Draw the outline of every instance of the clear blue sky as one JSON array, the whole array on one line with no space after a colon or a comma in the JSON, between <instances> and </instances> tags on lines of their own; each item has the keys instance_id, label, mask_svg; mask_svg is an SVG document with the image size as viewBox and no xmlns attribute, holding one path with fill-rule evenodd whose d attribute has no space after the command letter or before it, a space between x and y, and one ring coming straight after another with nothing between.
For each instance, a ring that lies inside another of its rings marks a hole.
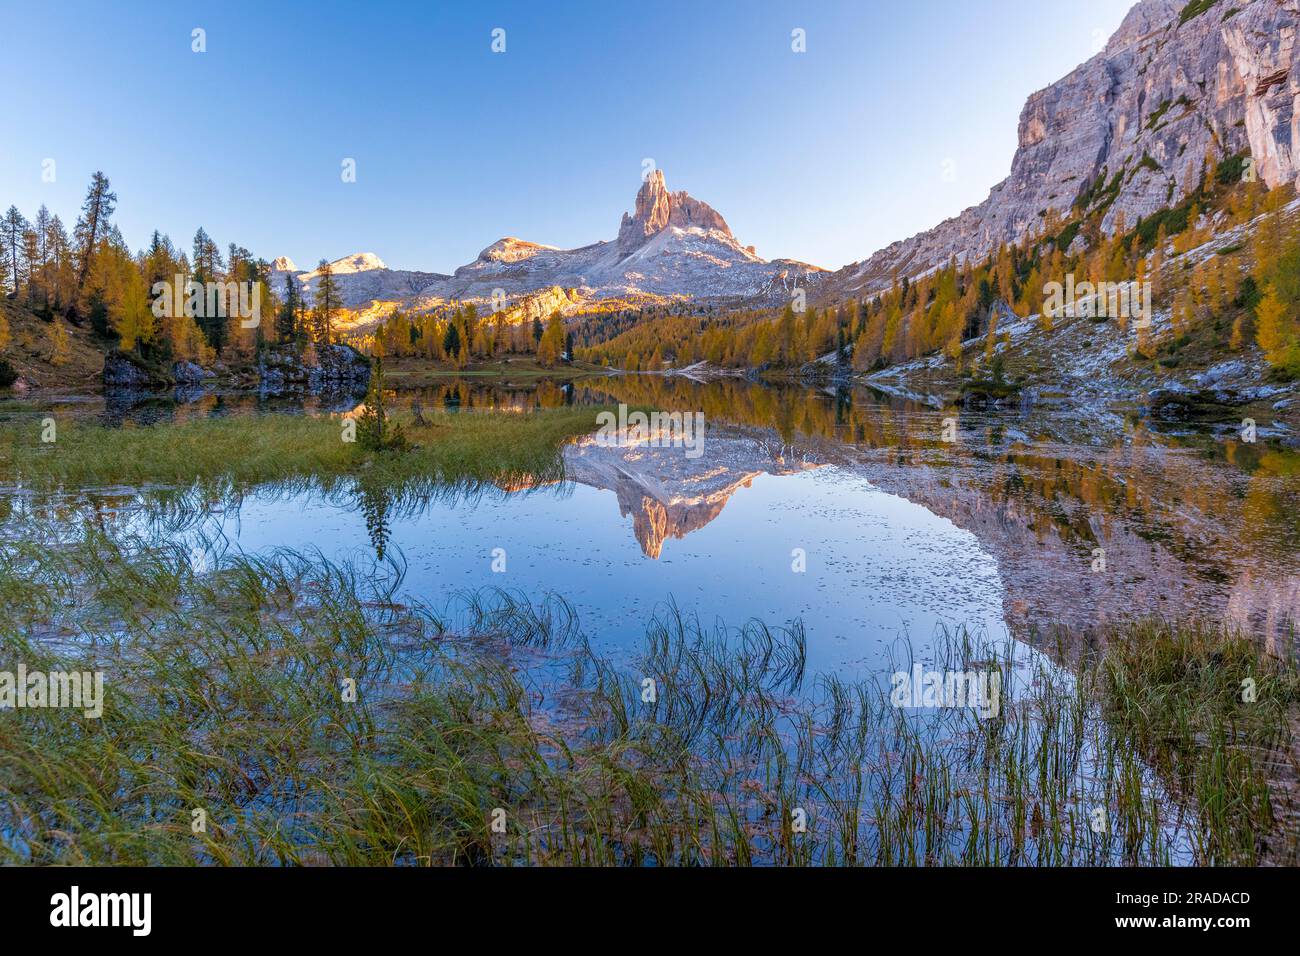
<instances>
[{"instance_id":1,"label":"clear blue sky","mask_svg":"<svg viewBox=\"0 0 1300 956\"><path fill-rule=\"evenodd\" d=\"M0 204L16 203L29 218L43 201L71 226L92 170L103 169L119 197L118 225L135 249L158 227L186 248L200 224L222 245L234 240L261 256L289 255L302 267L358 251L374 251L394 267L449 271L504 234L569 248L612 237L640 182L642 158L654 158L672 189L684 189L720 210L739 238L767 257L789 256L836 268L978 203L1008 173L1025 96L1069 72L1118 26L1131 0L848 0L844 2L707 0L488 3L124 3L0 0L0 120ZM357 162L357 183L342 183L339 164L348 156ZM191 53L191 29L206 29L207 53ZM807 53L791 52L791 29L806 30ZM491 30L506 29L506 53L491 53ZM57 182L40 182L44 158L56 159ZM952 159L955 182L943 179L946 159Z\"/></svg>"}]
</instances>

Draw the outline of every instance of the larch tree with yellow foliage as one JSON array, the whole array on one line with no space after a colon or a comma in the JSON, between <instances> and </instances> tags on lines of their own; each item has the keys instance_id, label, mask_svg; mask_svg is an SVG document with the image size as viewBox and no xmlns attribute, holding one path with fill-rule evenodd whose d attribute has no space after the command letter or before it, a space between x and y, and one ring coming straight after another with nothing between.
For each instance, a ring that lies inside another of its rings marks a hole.
<instances>
[{"instance_id":1,"label":"larch tree with yellow foliage","mask_svg":"<svg viewBox=\"0 0 1300 956\"><path fill-rule=\"evenodd\" d=\"M48 361L52 365L57 367L66 364L70 358L70 340L66 329L61 319L55 317L49 328L50 353Z\"/></svg>"},{"instance_id":2,"label":"larch tree with yellow foliage","mask_svg":"<svg viewBox=\"0 0 1300 956\"><path fill-rule=\"evenodd\" d=\"M121 350L138 350L153 343L155 336L155 318L150 307L149 298L142 278L134 265L128 261L123 271L120 300L112 312L113 326L119 337Z\"/></svg>"},{"instance_id":3,"label":"larch tree with yellow foliage","mask_svg":"<svg viewBox=\"0 0 1300 956\"><path fill-rule=\"evenodd\" d=\"M1280 295L1270 288L1257 307L1257 341L1272 366L1295 374L1300 373L1300 334L1294 314L1290 314Z\"/></svg>"},{"instance_id":4,"label":"larch tree with yellow foliage","mask_svg":"<svg viewBox=\"0 0 1300 956\"><path fill-rule=\"evenodd\" d=\"M1272 366L1291 375L1300 375L1300 236L1291 240L1276 258L1265 276L1264 295L1256 309L1256 334L1257 342Z\"/></svg>"},{"instance_id":5,"label":"larch tree with yellow foliage","mask_svg":"<svg viewBox=\"0 0 1300 956\"><path fill-rule=\"evenodd\" d=\"M537 354L539 363L546 366L553 366L560 358L563 353L565 344L564 324L561 314L557 311L551 315L542 337L538 343Z\"/></svg>"}]
</instances>

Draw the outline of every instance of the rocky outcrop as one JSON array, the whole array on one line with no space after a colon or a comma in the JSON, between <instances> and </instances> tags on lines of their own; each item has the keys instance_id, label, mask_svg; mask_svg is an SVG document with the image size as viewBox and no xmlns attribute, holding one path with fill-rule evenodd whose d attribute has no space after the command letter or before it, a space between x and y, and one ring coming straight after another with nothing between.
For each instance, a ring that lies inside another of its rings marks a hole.
<instances>
[{"instance_id":1,"label":"rocky outcrop","mask_svg":"<svg viewBox=\"0 0 1300 956\"><path fill-rule=\"evenodd\" d=\"M350 346L339 344L321 348L309 349L305 353L293 348L264 348L257 365L261 392L272 395L296 392L327 393L334 392L363 393L369 384L371 368L369 359Z\"/></svg>"},{"instance_id":2,"label":"rocky outcrop","mask_svg":"<svg viewBox=\"0 0 1300 956\"><path fill-rule=\"evenodd\" d=\"M216 378L216 373L187 360L173 363L172 370L172 378L177 385L187 387L201 386Z\"/></svg>"},{"instance_id":3,"label":"rocky outcrop","mask_svg":"<svg viewBox=\"0 0 1300 956\"><path fill-rule=\"evenodd\" d=\"M168 387L174 384L174 379L161 367L146 361L133 353L113 349L104 354L103 384L106 390L129 391L143 391Z\"/></svg>"},{"instance_id":4,"label":"rocky outcrop","mask_svg":"<svg viewBox=\"0 0 1300 956\"><path fill-rule=\"evenodd\" d=\"M518 321L529 322L536 320L545 321L556 311L562 312L581 301L581 296L555 286L521 297L507 309L508 320L513 323Z\"/></svg>"},{"instance_id":5,"label":"rocky outcrop","mask_svg":"<svg viewBox=\"0 0 1300 956\"><path fill-rule=\"evenodd\" d=\"M1260 382L1260 368L1244 360L1234 359L1218 363L1195 375L1186 383L1175 381L1149 390L1146 403L1147 409L1155 417L1169 421L1241 422L1242 408L1258 402L1272 402L1291 390L1288 386Z\"/></svg>"},{"instance_id":6,"label":"rocky outcrop","mask_svg":"<svg viewBox=\"0 0 1300 956\"><path fill-rule=\"evenodd\" d=\"M661 170L656 169L645 179L636 196L634 210L631 215L624 213L620 225L617 242L621 248L632 249L668 226L670 215L670 199Z\"/></svg>"},{"instance_id":7,"label":"rocky outcrop","mask_svg":"<svg viewBox=\"0 0 1300 956\"><path fill-rule=\"evenodd\" d=\"M103 378L104 386L109 389L145 389L151 387L152 383L151 377L145 369L119 351L111 351L105 355Z\"/></svg>"},{"instance_id":8,"label":"rocky outcrop","mask_svg":"<svg viewBox=\"0 0 1300 956\"><path fill-rule=\"evenodd\" d=\"M217 378L216 372L189 361L177 361L165 366L147 360L133 353L114 349L104 355L103 383L106 389L112 391L143 391L163 389L175 386L187 389L201 389L214 383Z\"/></svg>"},{"instance_id":9,"label":"rocky outcrop","mask_svg":"<svg viewBox=\"0 0 1300 956\"><path fill-rule=\"evenodd\" d=\"M1239 416L1236 409L1247 403L1248 399L1236 392L1216 389L1194 389L1175 387L1164 387L1151 390L1147 399L1147 406L1150 413L1156 417L1168 421L1197 421L1202 422L1225 421Z\"/></svg>"},{"instance_id":10,"label":"rocky outcrop","mask_svg":"<svg viewBox=\"0 0 1300 956\"><path fill-rule=\"evenodd\" d=\"M914 276L951 259L981 259L1000 245L1041 233L1049 209L1065 217L1080 198L1091 213L1103 212L1103 228L1109 232L1176 203L1199 185L1204 163L1249 152L1257 175L1270 187L1296 180L1300 145L1300 64L1295 56L1300 0L1222 0L1183 21L1187 0L1140 0L1102 51L1053 85L1030 96L1020 116L1019 143L1009 176L980 204L926 232L894 244L828 279L827 290L837 296L862 295L888 286L894 274Z\"/></svg>"},{"instance_id":11,"label":"rocky outcrop","mask_svg":"<svg viewBox=\"0 0 1300 956\"><path fill-rule=\"evenodd\" d=\"M529 242L512 237L505 237L484 249L477 257L477 261L488 262L513 263L523 261L543 251L554 251L556 247Z\"/></svg>"}]
</instances>

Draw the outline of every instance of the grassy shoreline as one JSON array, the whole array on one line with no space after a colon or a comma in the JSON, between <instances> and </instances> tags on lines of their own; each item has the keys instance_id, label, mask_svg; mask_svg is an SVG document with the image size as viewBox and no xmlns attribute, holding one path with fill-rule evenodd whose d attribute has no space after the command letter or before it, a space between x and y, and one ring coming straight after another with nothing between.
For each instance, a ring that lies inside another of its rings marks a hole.
<instances>
[{"instance_id":1,"label":"grassy shoreline","mask_svg":"<svg viewBox=\"0 0 1300 956\"><path fill-rule=\"evenodd\" d=\"M53 442L43 442L41 420L0 425L0 480L42 491L97 485L188 485L193 483L230 482L242 485L310 478L326 483L337 479L362 477L395 486L412 480L455 482L506 482L556 474L558 452L565 442L595 430L598 407L574 407L514 413L425 412L425 424L418 424L409 413L394 415L415 447L401 454L367 455L353 442L344 441L345 416L260 415L236 416L174 424L112 428L69 420L57 421Z\"/></svg>"}]
</instances>

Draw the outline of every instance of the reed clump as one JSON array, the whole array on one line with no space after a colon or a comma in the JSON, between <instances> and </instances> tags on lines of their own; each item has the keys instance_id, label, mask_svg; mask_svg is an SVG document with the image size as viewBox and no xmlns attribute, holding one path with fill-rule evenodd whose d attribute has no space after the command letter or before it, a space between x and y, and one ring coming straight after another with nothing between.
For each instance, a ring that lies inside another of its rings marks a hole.
<instances>
[{"instance_id":1,"label":"reed clump","mask_svg":"<svg viewBox=\"0 0 1300 956\"><path fill-rule=\"evenodd\" d=\"M1198 857L1212 863L1251 865L1266 859L1296 859L1294 785L1296 767L1292 727L1300 697L1300 673L1293 658L1282 658L1263 652L1256 642L1212 622L1145 620L1119 624L1111 630L1099 672L1106 717L1126 742L1148 757L1164 778L1195 807Z\"/></svg>"}]
</instances>

